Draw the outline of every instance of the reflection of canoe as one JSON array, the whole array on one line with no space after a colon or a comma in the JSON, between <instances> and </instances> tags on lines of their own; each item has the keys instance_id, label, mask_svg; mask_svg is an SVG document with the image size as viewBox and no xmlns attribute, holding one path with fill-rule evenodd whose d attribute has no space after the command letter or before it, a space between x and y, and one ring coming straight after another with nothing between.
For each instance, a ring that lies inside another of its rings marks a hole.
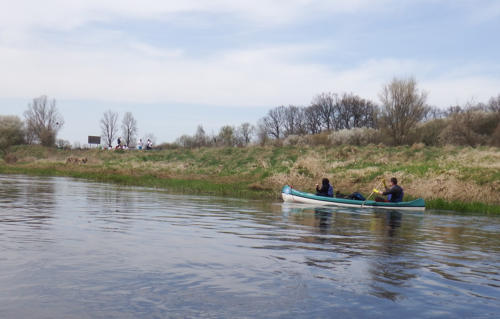
<instances>
[{"instance_id":1,"label":"reflection of canoe","mask_svg":"<svg viewBox=\"0 0 500 319\"><path fill-rule=\"evenodd\" d=\"M328 205L346 207L369 208L377 208L397 210L425 211L425 201L420 198L412 201L395 203L389 202L377 202L373 200L367 200L365 201L319 196L309 193L298 191L287 185L282 188L282 197L285 202L291 202L322 205Z\"/></svg>"}]
</instances>

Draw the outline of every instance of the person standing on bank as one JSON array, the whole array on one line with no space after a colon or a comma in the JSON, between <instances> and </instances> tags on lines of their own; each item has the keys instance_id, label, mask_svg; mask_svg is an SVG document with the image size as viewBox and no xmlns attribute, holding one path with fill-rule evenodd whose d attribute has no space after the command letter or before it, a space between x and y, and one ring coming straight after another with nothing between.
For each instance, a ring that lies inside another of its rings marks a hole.
<instances>
[{"instance_id":1,"label":"person standing on bank","mask_svg":"<svg viewBox=\"0 0 500 319\"><path fill-rule=\"evenodd\" d=\"M327 178L323 178L322 180L322 184L321 188L319 188L319 184L316 184L316 191L317 191L316 195L318 196L333 197L334 190L332 186Z\"/></svg>"},{"instance_id":2,"label":"person standing on bank","mask_svg":"<svg viewBox=\"0 0 500 319\"><path fill-rule=\"evenodd\" d=\"M404 192L403 188L398 185L398 180L394 177L392 177L390 181L391 181L391 185L392 186L388 187L383 179L385 190L382 194L387 196L387 201L383 198L379 197L376 198L376 201L398 202L399 202L403 201L404 193Z\"/></svg>"}]
</instances>

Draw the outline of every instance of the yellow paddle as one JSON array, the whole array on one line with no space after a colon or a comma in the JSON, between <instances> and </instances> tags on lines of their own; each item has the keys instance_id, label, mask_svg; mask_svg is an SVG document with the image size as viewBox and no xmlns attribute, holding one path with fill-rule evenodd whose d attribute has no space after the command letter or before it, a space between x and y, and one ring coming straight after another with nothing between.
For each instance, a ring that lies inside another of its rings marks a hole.
<instances>
[{"instance_id":1,"label":"yellow paddle","mask_svg":"<svg viewBox=\"0 0 500 319\"><path fill-rule=\"evenodd\" d=\"M370 194L365 200L363 203L364 206L364 203L375 193L381 194L379 193L381 193L377 188L381 186L383 185L381 184L385 184L385 179L382 179L382 181L380 181Z\"/></svg>"}]
</instances>

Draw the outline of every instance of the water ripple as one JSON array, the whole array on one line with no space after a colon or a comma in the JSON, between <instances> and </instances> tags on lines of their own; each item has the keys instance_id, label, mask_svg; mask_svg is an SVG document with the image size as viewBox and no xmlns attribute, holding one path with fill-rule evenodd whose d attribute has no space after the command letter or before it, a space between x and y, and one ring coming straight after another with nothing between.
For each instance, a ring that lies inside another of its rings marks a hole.
<instances>
[{"instance_id":1,"label":"water ripple","mask_svg":"<svg viewBox=\"0 0 500 319\"><path fill-rule=\"evenodd\" d=\"M436 212L416 213L382 212L366 210L334 209L222 198L170 194L160 190L82 182L67 178L38 178L0 175L0 317L32 317L36 313L38 318L158 318L181 317L232 318L302 318L339 316L348 318L363 317L385 318L387 313L400 317L487 317L500 312L500 217L464 216Z\"/></svg>"}]
</instances>

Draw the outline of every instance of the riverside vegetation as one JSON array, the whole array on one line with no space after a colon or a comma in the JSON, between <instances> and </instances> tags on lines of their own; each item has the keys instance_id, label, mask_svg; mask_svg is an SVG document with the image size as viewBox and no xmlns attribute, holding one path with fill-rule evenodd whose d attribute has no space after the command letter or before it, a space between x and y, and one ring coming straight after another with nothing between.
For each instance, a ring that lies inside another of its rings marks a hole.
<instances>
[{"instance_id":1,"label":"riverside vegetation","mask_svg":"<svg viewBox=\"0 0 500 319\"><path fill-rule=\"evenodd\" d=\"M358 191L366 195L378 184L381 178L397 177L405 189L405 200L421 197L426 200L428 208L500 214L500 148L486 146L474 148L459 146L427 147L420 143L412 146L400 146L392 147L381 145L353 146L251 146L242 148L232 147L204 147L192 149L177 148L149 151L66 150L32 145L12 146L4 152L0 161L0 173L15 173L58 176L68 176L121 184L164 188L176 192L235 196L240 197L278 199L282 185L289 184L298 189L312 192L316 183L323 177L328 177L336 189L344 193Z\"/></svg>"}]
</instances>

